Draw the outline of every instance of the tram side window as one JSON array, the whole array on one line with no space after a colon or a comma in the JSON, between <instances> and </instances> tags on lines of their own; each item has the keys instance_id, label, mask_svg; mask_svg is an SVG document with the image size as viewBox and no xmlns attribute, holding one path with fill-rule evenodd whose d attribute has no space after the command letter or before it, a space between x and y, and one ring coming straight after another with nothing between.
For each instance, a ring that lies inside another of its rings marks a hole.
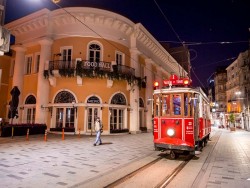
<instances>
[{"instance_id":1,"label":"tram side window","mask_svg":"<svg viewBox=\"0 0 250 188\"><path fill-rule=\"evenodd\" d=\"M155 105L155 116L160 116L160 112L159 114L160 110L159 112L160 104L160 97L157 96L155 102L156 100Z\"/></svg>"},{"instance_id":2,"label":"tram side window","mask_svg":"<svg viewBox=\"0 0 250 188\"><path fill-rule=\"evenodd\" d=\"M163 116L171 114L170 113L170 108L169 110L170 106L170 95L163 95L162 98L162 114Z\"/></svg>"},{"instance_id":3,"label":"tram side window","mask_svg":"<svg viewBox=\"0 0 250 188\"><path fill-rule=\"evenodd\" d=\"M193 110L194 102L193 97L191 94L190 97L189 101L190 107L190 116L193 116Z\"/></svg>"},{"instance_id":4,"label":"tram side window","mask_svg":"<svg viewBox=\"0 0 250 188\"><path fill-rule=\"evenodd\" d=\"M173 109L174 115L181 115L181 95L177 94L174 94L173 97Z\"/></svg>"},{"instance_id":5,"label":"tram side window","mask_svg":"<svg viewBox=\"0 0 250 188\"><path fill-rule=\"evenodd\" d=\"M188 116L188 108L189 102L188 95L186 92L184 95L184 115L187 116Z\"/></svg>"}]
</instances>

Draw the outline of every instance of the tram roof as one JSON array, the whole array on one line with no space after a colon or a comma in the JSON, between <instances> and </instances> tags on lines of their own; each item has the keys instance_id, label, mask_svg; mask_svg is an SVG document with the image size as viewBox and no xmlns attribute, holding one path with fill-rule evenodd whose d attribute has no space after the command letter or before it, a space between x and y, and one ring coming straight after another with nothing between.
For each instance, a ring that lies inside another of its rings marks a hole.
<instances>
[{"instance_id":1,"label":"tram roof","mask_svg":"<svg viewBox=\"0 0 250 188\"><path fill-rule=\"evenodd\" d=\"M199 87L195 88L183 87L170 87L166 88L163 88L155 90L154 89L154 93L153 94L172 93L198 93L202 95L202 96L208 100L208 98L204 91Z\"/></svg>"}]
</instances>

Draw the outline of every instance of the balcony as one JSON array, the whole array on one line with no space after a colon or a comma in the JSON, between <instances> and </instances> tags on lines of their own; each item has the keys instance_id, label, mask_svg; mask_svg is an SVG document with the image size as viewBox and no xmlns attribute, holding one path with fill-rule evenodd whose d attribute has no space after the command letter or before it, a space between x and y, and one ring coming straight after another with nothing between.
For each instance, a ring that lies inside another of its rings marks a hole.
<instances>
[{"instance_id":1,"label":"balcony","mask_svg":"<svg viewBox=\"0 0 250 188\"><path fill-rule=\"evenodd\" d=\"M86 60L80 61L67 61L58 60L54 61L50 61L47 65L45 65L44 73L44 77L47 78L52 77L56 77L56 75L58 75L62 77L74 77L78 76L82 78L84 77L93 78L104 78L112 80L125 80L130 84L136 82L140 88L146 88L146 80L145 78L137 77L135 75L135 69L132 68L124 65L114 65L113 66L111 62L90 62Z\"/></svg>"}]
</instances>

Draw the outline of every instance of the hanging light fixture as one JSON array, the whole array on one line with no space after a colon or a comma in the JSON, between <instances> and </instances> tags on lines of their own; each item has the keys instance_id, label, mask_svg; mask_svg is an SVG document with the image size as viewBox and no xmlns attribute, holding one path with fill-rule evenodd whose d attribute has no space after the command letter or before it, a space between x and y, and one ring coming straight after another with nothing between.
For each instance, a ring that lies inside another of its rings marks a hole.
<instances>
[{"instance_id":1,"label":"hanging light fixture","mask_svg":"<svg viewBox=\"0 0 250 188\"><path fill-rule=\"evenodd\" d=\"M52 2L56 4L60 2L60 0L52 0Z\"/></svg>"}]
</instances>

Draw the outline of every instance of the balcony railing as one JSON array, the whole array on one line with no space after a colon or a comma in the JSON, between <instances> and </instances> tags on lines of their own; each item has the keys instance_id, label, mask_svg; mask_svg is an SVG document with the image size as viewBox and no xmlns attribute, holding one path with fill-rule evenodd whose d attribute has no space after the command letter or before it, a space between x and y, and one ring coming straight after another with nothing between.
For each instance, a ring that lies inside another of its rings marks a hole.
<instances>
[{"instance_id":1,"label":"balcony railing","mask_svg":"<svg viewBox=\"0 0 250 188\"><path fill-rule=\"evenodd\" d=\"M121 80L127 80L129 84L133 83L133 82L137 81L138 86L141 87L145 88L145 79L138 77L135 76L135 69L132 68L124 65L114 65L113 66L111 62L90 62L85 60L81 61L67 61L58 60L54 61L50 61L46 66L45 64L44 75L45 78L49 78L50 76L54 76L55 71L58 71L59 75L63 77L72 77L76 76L94 78L106 78L114 80L114 79Z\"/></svg>"}]
</instances>

